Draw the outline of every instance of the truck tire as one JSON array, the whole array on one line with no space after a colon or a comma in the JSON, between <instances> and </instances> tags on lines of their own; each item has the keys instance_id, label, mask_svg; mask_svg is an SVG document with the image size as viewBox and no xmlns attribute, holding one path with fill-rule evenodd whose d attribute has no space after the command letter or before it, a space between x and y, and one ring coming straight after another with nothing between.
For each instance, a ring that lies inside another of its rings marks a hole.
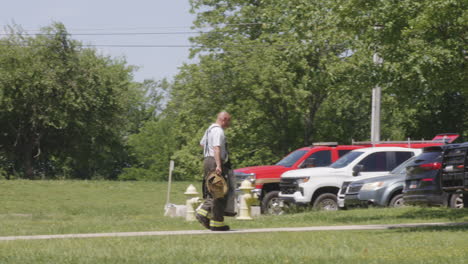
<instances>
[{"instance_id":1,"label":"truck tire","mask_svg":"<svg viewBox=\"0 0 468 264\"><path fill-rule=\"evenodd\" d=\"M325 193L320 195L315 200L313 204L313 208L317 210L334 211L338 210L337 196L335 194L329 193Z\"/></svg>"},{"instance_id":2,"label":"truck tire","mask_svg":"<svg viewBox=\"0 0 468 264\"><path fill-rule=\"evenodd\" d=\"M261 205L261 211L263 214L274 215L279 215L284 214L284 209L280 205L279 191L271 191L266 194L262 200Z\"/></svg>"},{"instance_id":3,"label":"truck tire","mask_svg":"<svg viewBox=\"0 0 468 264\"><path fill-rule=\"evenodd\" d=\"M455 209L459 209L464 208L463 195L464 194L452 194L449 201L449 207Z\"/></svg>"},{"instance_id":4,"label":"truck tire","mask_svg":"<svg viewBox=\"0 0 468 264\"><path fill-rule=\"evenodd\" d=\"M392 198L389 203L389 207L401 207L405 206L403 198L403 194L398 194L393 197Z\"/></svg>"},{"instance_id":5,"label":"truck tire","mask_svg":"<svg viewBox=\"0 0 468 264\"><path fill-rule=\"evenodd\" d=\"M463 199L464 208L468 208L468 192L464 192Z\"/></svg>"}]
</instances>

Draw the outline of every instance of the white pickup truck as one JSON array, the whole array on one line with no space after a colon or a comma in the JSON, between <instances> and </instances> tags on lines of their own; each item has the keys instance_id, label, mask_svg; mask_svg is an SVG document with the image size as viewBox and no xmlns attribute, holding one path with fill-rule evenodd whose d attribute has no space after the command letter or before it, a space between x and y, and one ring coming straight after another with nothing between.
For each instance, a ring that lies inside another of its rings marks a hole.
<instances>
[{"instance_id":1,"label":"white pickup truck","mask_svg":"<svg viewBox=\"0 0 468 264\"><path fill-rule=\"evenodd\" d=\"M397 166L413 156L417 155L421 153L421 149L416 149L400 147L379 147L377 148L365 148L354 150L345 155L332 164L328 167L313 168L287 171L281 175L279 198L286 203L293 203L299 205L312 205L315 209L324 210L338 210L337 197L338 192L345 180L356 179L357 176L361 179L386 175Z\"/></svg>"}]
</instances>

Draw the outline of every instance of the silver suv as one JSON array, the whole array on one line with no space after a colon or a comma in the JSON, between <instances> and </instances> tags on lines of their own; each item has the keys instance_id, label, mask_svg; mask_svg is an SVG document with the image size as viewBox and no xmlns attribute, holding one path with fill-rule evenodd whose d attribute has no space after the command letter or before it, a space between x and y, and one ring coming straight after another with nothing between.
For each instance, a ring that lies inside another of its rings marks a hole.
<instances>
[{"instance_id":1,"label":"silver suv","mask_svg":"<svg viewBox=\"0 0 468 264\"><path fill-rule=\"evenodd\" d=\"M404 187L406 174L406 166L416 158L413 157L401 164L389 173L388 175L361 180L344 182L338 196L338 203L340 208L357 207L366 207L370 205L397 207L404 205L402 191Z\"/></svg>"}]
</instances>

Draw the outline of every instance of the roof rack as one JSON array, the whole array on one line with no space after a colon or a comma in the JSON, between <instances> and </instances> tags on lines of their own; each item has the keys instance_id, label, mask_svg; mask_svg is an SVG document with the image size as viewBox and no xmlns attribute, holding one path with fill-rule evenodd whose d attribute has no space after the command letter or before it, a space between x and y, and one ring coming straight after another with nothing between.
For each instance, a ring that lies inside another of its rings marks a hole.
<instances>
[{"instance_id":1,"label":"roof rack","mask_svg":"<svg viewBox=\"0 0 468 264\"><path fill-rule=\"evenodd\" d=\"M435 143L446 144L451 143L456 140L459 136L459 134L457 133L440 133L435 136L432 140L412 140L409 138L405 141L356 141L352 140L352 144L355 145L365 145L386 144L409 144L407 145L416 144L426 144L430 143L434 144Z\"/></svg>"},{"instance_id":2,"label":"roof rack","mask_svg":"<svg viewBox=\"0 0 468 264\"><path fill-rule=\"evenodd\" d=\"M356 141L352 140L352 145L367 145L386 144L409 144L407 145L416 144L422 144L435 143L439 143L443 144L447 143L445 139L427 140L410 140L409 137L407 141Z\"/></svg>"},{"instance_id":3,"label":"roof rack","mask_svg":"<svg viewBox=\"0 0 468 264\"><path fill-rule=\"evenodd\" d=\"M338 144L338 142L316 142L311 145L313 146L337 146Z\"/></svg>"}]
</instances>

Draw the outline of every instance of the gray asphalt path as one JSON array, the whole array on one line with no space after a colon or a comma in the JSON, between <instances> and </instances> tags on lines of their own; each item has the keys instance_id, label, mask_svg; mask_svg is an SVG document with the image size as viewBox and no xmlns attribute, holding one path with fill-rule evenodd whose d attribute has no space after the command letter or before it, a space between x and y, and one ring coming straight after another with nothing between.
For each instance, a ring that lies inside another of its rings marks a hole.
<instances>
[{"instance_id":1,"label":"gray asphalt path","mask_svg":"<svg viewBox=\"0 0 468 264\"><path fill-rule=\"evenodd\" d=\"M75 234L49 235L17 236L8 236L0 237L0 241L29 240L59 239L80 238L92 238L115 237L127 237L150 236L164 236L187 235L227 235L251 233L289 232L329 231L358 230L380 230L402 228L429 227L440 226L468 226L468 222L464 222L462 223L424 223L402 224L391 224L369 225L356 225L334 226L323 226L301 227L277 228L244 229L233 230L226 232L214 232L207 230L192 230L170 231L129 232L101 233Z\"/></svg>"}]
</instances>

